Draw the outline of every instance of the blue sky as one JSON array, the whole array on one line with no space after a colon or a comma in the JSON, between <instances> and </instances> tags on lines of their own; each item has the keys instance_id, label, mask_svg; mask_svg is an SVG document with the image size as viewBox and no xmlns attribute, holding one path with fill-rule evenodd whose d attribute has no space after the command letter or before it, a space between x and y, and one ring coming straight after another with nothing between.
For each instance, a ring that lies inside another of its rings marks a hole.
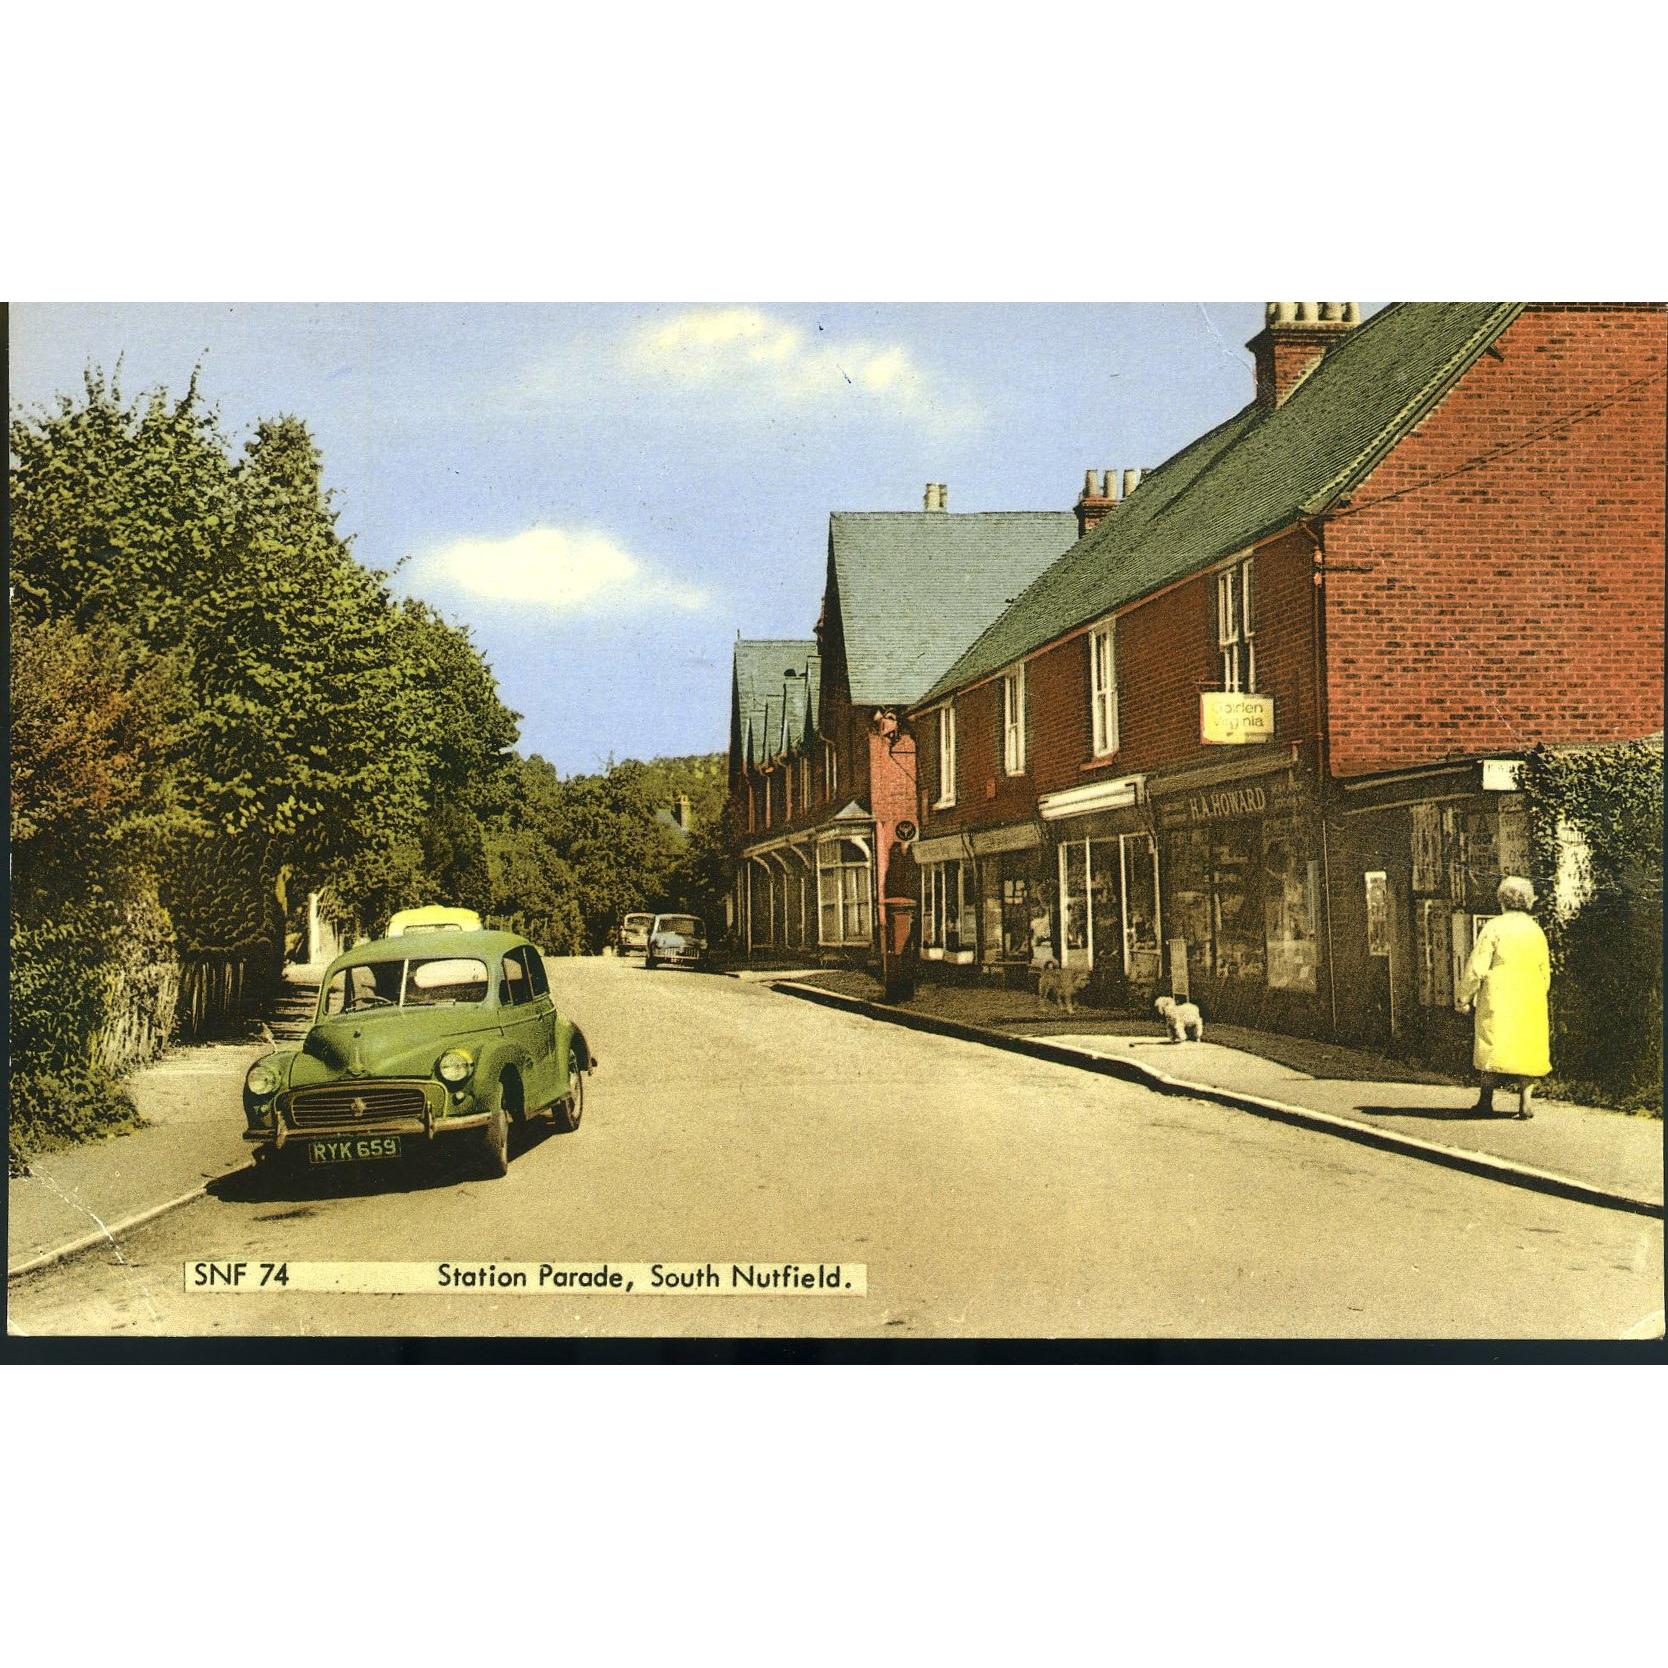
<instances>
[{"instance_id":1,"label":"blue sky","mask_svg":"<svg viewBox=\"0 0 1668 1668\"><path fill-rule=\"evenodd\" d=\"M123 389L181 388L199 360L202 389L239 440L258 418L290 411L306 419L321 446L343 528L360 560L382 568L406 558L396 583L470 625L523 721L522 744L571 774L606 758L715 750L725 746L731 644L736 636L808 636L820 601L830 509L918 509L926 481L947 482L951 510L1070 507L1087 467L1152 466L1250 398L1252 368L1243 344L1261 324L1261 303L1131 305L773 305L31 306L11 309L11 392L14 409L78 387L83 366L122 363Z\"/></svg>"}]
</instances>

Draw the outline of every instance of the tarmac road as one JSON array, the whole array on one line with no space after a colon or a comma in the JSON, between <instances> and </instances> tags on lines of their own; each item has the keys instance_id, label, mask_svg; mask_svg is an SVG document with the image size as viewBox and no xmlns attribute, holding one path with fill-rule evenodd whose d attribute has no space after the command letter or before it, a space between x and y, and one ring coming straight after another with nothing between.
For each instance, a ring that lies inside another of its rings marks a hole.
<instances>
[{"instance_id":1,"label":"tarmac road","mask_svg":"<svg viewBox=\"0 0 1668 1668\"><path fill-rule=\"evenodd\" d=\"M758 985L601 959L550 962L557 997L585 1028L599 1057L581 1130L558 1137L541 1122L513 1148L509 1177L491 1182L370 1165L232 1181L99 1252L12 1283L9 1321L25 1334L1047 1337L1620 1338L1663 1307L1661 1223L1541 1195L1217 1107L793 1001ZM254 1262L682 1262L867 1265L867 1296L454 1291L400 1295L186 1290L184 1264L207 1259Z\"/></svg>"}]
</instances>

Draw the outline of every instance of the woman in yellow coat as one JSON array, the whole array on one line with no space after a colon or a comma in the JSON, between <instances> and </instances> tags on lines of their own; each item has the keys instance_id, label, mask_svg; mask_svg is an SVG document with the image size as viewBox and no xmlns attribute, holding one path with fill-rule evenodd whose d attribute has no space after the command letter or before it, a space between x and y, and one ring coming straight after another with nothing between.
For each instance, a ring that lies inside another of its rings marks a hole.
<instances>
[{"instance_id":1,"label":"woman in yellow coat","mask_svg":"<svg viewBox=\"0 0 1668 1668\"><path fill-rule=\"evenodd\" d=\"M1502 913L1487 922L1477 938L1458 991L1461 1001L1474 1001L1474 1065L1482 1076L1477 1111L1491 1111L1497 1078L1516 1079L1519 1095L1518 1119L1532 1118L1533 1081L1550 1073L1547 993L1550 981L1548 945L1541 929L1528 912L1534 903L1534 891L1528 880L1508 876L1497 891Z\"/></svg>"}]
</instances>

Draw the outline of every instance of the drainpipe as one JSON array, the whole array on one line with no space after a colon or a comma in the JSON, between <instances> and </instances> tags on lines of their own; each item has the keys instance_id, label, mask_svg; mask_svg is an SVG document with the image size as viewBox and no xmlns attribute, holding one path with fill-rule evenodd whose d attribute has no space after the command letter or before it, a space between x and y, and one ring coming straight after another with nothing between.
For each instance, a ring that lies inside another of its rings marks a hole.
<instances>
[{"instance_id":1,"label":"drainpipe","mask_svg":"<svg viewBox=\"0 0 1668 1668\"><path fill-rule=\"evenodd\" d=\"M1322 908L1326 948L1329 1002L1333 1040L1338 1040L1338 1014L1332 912L1333 890L1330 863L1328 819L1328 802L1330 790L1329 711L1325 671L1324 644L1325 620L1324 608L1325 552L1319 517L1298 523L1314 544L1311 636L1317 780L1317 807L1319 814L1322 850L1323 891Z\"/></svg>"}]
</instances>

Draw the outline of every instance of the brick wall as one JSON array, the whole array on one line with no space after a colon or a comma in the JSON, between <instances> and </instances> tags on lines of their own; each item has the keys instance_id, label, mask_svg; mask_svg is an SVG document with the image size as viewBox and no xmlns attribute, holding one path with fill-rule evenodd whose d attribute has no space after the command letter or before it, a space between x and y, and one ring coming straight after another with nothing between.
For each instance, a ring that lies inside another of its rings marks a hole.
<instances>
[{"instance_id":1,"label":"brick wall","mask_svg":"<svg viewBox=\"0 0 1668 1668\"><path fill-rule=\"evenodd\" d=\"M1662 727L1665 366L1668 319L1661 310L1585 307L1528 309L1427 418L1354 492L1348 513L1327 520L1327 561L1370 569L1330 574L1325 591L1332 771L1345 777L1468 753L1637 737ZM1519 444L1557 418L1614 397L1623 385L1654 377L1629 395L1530 444ZM1519 448L1485 466L1450 474L1485 453L1513 443Z\"/></svg>"},{"instance_id":2,"label":"brick wall","mask_svg":"<svg viewBox=\"0 0 1668 1668\"><path fill-rule=\"evenodd\" d=\"M1037 796L1112 776L1151 772L1209 758L1229 759L1233 750L1199 740L1199 694L1221 686L1216 624L1215 572L1198 575L1135 606L1117 620L1119 747L1106 761L1092 760L1087 634L1074 637L1037 655L1027 664L1028 736L1026 774L1011 778L1002 773L1000 684L996 681L965 692L957 699L958 803L952 810L933 809L939 782L937 718L930 712L918 716L916 726L922 762L922 827L940 833L1032 817ZM1254 608L1259 691L1274 698L1277 741L1308 742L1315 730L1312 547L1305 534L1293 533L1271 542L1255 553Z\"/></svg>"}]
</instances>

